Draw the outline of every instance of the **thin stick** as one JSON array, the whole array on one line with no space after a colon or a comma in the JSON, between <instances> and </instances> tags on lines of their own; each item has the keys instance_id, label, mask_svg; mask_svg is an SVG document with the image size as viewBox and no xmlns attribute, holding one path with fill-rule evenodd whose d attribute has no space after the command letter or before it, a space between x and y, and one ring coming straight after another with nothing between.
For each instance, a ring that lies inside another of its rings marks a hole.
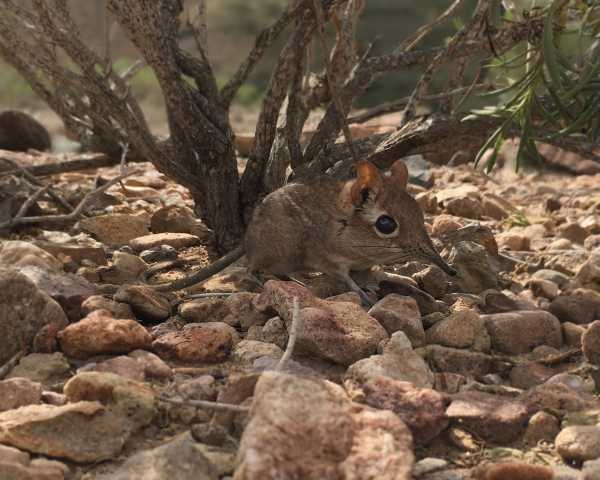
<instances>
[{"instance_id":1,"label":"thin stick","mask_svg":"<svg viewBox=\"0 0 600 480\"><path fill-rule=\"evenodd\" d=\"M275 368L276 372L282 370L287 362L292 356L296 341L298 333L300 321L300 314L299 301L298 297L294 297L293 299L292 320L289 331L288 338L288 342L285 351L283 355L280 359Z\"/></svg>"},{"instance_id":2,"label":"thin stick","mask_svg":"<svg viewBox=\"0 0 600 480\"><path fill-rule=\"evenodd\" d=\"M47 192L49 186L42 186L32 195L24 202L14 218L19 219L23 218L31 207L39 200L41 196Z\"/></svg>"},{"instance_id":3,"label":"thin stick","mask_svg":"<svg viewBox=\"0 0 600 480\"><path fill-rule=\"evenodd\" d=\"M0 157L0 161L1 160L9 164L14 168L19 170L23 174L24 178L32 184L36 186L44 186L41 182L24 167L20 165L16 162L8 158ZM54 200L68 212L72 212L73 207L57 193L51 188L48 188L47 193Z\"/></svg>"},{"instance_id":4,"label":"thin stick","mask_svg":"<svg viewBox=\"0 0 600 480\"><path fill-rule=\"evenodd\" d=\"M67 222L75 220L80 216L87 205L97 196L102 193L115 184L121 181L122 179L134 174L141 173L138 171L131 171L114 178L98 188L86 194L79 204L71 213L62 215L32 216L34 217L16 217L0 224L0 229L8 228L20 225L34 224L48 222Z\"/></svg>"},{"instance_id":5,"label":"thin stick","mask_svg":"<svg viewBox=\"0 0 600 480\"><path fill-rule=\"evenodd\" d=\"M14 368L21 358L25 355L26 351L22 350L16 354L3 365L0 368L0 380L4 379L5 376Z\"/></svg>"},{"instance_id":6,"label":"thin stick","mask_svg":"<svg viewBox=\"0 0 600 480\"><path fill-rule=\"evenodd\" d=\"M317 29L324 54L324 58L326 69L327 82L332 99L337 109L344 136L348 145L354 161L358 163L359 159L358 155L354 147L353 142L352 135L346 121L346 112L338 94L337 86L331 71L331 62L328 53L328 49L325 34L325 21L322 6L319 0L313 0L313 5L317 22Z\"/></svg>"},{"instance_id":7,"label":"thin stick","mask_svg":"<svg viewBox=\"0 0 600 480\"><path fill-rule=\"evenodd\" d=\"M169 398L162 395L158 395L157 398L161 401L174 404L187 406L191 406L223 411L230 411L242 413L246 413L250 411L249 407L233 404L200 400L186 400L174 398Z\"/></svg>"}]
</instances>

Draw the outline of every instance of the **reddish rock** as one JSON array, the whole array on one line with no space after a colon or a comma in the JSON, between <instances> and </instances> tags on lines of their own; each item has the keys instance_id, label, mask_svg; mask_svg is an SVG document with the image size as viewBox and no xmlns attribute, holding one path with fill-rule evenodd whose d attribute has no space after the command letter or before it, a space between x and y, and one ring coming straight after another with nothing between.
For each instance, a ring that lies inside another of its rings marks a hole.
<instances>
[{"instance_id":1,"label":"reddish rock","mask_svg":"<svg viewBox=\"0 0 600 480\"><path fill-rule=\"evenodd\" d=\"M86 365L77 371L80 372L89 371L113 373L128 379L143 382L145 379L145 368L143 364L128 356L119 356L99 363L94 363Z\"/></svg>"},{"instance_id":2,"label":"reddish rock","mask_svg":"<svg viewBox=\"0 0 600 480\"><path fill-rule=\"evenodd\" d=\"M461 228L462 224L459 219L450 215L442 214L444 215L439 215L434 219L432 227L432 236L437 237L457 230Z\"/></svg>"},{"instance_id":3,"label":"reddish rock","mask_svg":"<svg viewBox=\"0 0 600 480\"><path fill-rule=\"evenodd\" d=\"M247 480L274 480L280 478L325 479L353 479L410 480L413 461L412 444L410 431L396 415L388 411L375 410L350 402L344 391L334 384L319 379L295 376L272 372L262 374L256 386L249 421L241 439L235 478ZM383 437L386 447L382 448Z\"/></svg>"},{"instance_id":4,"label":"reddish rock","mask_svg":"<svg viewBox=\"0 0 600 480\"><path fill-rule=\"evenodd\" d=\"M377 409L391 410L401 418L411 430L415 442L421 444L427 443L439 435L449 424L445 411L449 401L447 397L432 389L418 388L411 383L394 380L386 377L377 377L368 381L363 387L365 395L365 403Z\"/></svg>"},{"instance_id":5,"label":"reddish rock","mask_svg":"<svg viewBox=\"0 0 600 480\"><path fill-rule=\"evenodd\" d=\"M589 233L580 224L573 222L559 226L558 232L560 236L578 244L583 244Z\"/></svg>"},{"instance_id":6,"label":"reddish rock","mask_svg":"<svg viewBox=\"0 0 600 480\"><path fill-rule=\"evenodd\" d=\"M162 358L191 362L214 363L226 360L229 356L237 339L237 332L230 326L220 322L207 322L200 324L188 324L181 330L161 336L152 343L153 350Z\"/></svg>"},{"instance_id":7,"label":"reddish rock","mask_svg":"<svg viewBox=\"0 0 600 480\"><path fill-rule=\"evenodd\" d=\"M511 354L527 353L539 345L546 345L558 348L562 347L562 329L559 321L553 314L543 311L517 311L519 312L501 313L480 316L484 321L492 343L492 348L501 352Z\"/></svg>"},{"instance_id":8,"label":"reddish rock","mask_svg":"<svg viewBox=\"0 0 600 480\"><path fill-rule=\"evenodd\" d=\"M185 233L158 233L156 234L146 235L131 239L129 243L132 248L137 252L138 252L162 245L168 245L176 249L180 249L197 245L201 242L198 236Z\"/></svg>"},{"instance_id":9,"label":"reddish rock","mask_svg":"<svg viewBox=\"0 0 600 480\"><path fill-rule=\"evenodd\" d=\"M418 347L425 344L425 333L421 320L421 316L417 302L411 297L394 294L389 294L379 301L369 310L369 314L373 317L385 328L390 336L397 331L403 331L410 340L413 347Z\"/></svg>"},{"instance_id":10,"label":"reddish rock","mask_svg":"<svg viewBox=\"0 0 600 480\"><path fill-rule=\"evenodd\" d=\"M76 358L87 358L94 355L103 354L117 354L126 353L138 349L149 348L152 340L150 335L143 326L133 320L125 319L115 319L107 310L96 310L80 321L70 325L58 334L59 343L63 352L68 356Z\"/></svg>"},{"instance_id":11,"label":"reddish rock","mask_svg":"<svg viewBox=\"0 0 600 480\"><path fill-rule=\"evenodd\" d=\"M464 428L476 434L487 441L500 444L511 442L517 438L524 430L528 417L527 409L523 403L499 396L473 391L468 391L457 394L447 410L446 415L455 426Z\"/></svg>"}]
</instances>

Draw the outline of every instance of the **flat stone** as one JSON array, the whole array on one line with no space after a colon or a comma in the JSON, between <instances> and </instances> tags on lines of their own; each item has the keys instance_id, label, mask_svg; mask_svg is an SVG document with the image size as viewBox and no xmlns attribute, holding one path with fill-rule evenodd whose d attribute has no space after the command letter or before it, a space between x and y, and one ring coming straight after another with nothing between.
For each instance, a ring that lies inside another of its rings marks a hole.
<instances>
[{"instance_id":1,"label":"flat stone","mask_svg":"<svg viewBox=\"0 0 600 480\"><path fill-rule=\"evenodd\" d=\"M162 245L168 245L176 249L181 249L197 245L201 242L198 236L185 233L158 233L143 236L139 236L130 240L129 244L134 251L138 252Z\"/></svg>"},{"instance_id":2,"label":"flat stone","mask_svg":"<svg viewBox=\"0 0 600 480\"><path fill-rule=\"evenodd\" d=\"M115 213L108 214L85 218L79 221L79 225L82 230L91 234L102 243L112 246L118 246L127 244L133 239L147 235L149 232L146 218L139 216L129 214Z\"/></svg>"},{"instance_id":3,"label":"flat stone","mask_svg":"<svg viewBox=\"0 0 600 480\"><path fill-rule=\"evenodd\" d=\"M87 364L78 370L78 372L90 372L88 371L113 373L128 379L143 382L145 379L145 368L143 364L128 356L118 356L99 363L93 363Z\"/></svg>"},{"instance_id":4,"label":"flat stone","mask_svg":"<svg viewBox=\"0 0 600 480\"><path fill-rule=\"evenodd\" d=\"M528 417L528 413L525 405L517 401L485 393L470 391L457 394L445 413L454 425L463 427L488 441L501 444L515 440L524 430Z\"/></svg>"},{"instance_id":5,"label":"flat stone","mask_svg":"<svg viewBox=\"0 0 600 480\"><path fill-rule=\"evenodd\" d=\"M144 367L145 376L152 379L167 380L173 377L173 370L159 357L153 353L143 350L136 350L127 354L133 358Z\"/></svg>"},{"instance_id":6,"label":"flat stone","mask_svg":"<svg viewBox=\"0 0 600 480\"><path fill-rule=\"evenodd\" d=\"M66 355L76 358L86 358L100 354L125 354L137 349L149 348L152 340L150 335L143 326L133 320L125 319L114 319L108 310L96 310L80 321L70 325L59 333L58 337L61 348Z\"/></svg>"},{"instance_id":7,"label":"flat stone","mask_svg":"<svg viewBox=\"0 0 600 480\"><path fill-rule=\"evenodd\" d=\"M0 245L0 267L19 269L29 266L33 266L47 270L59 273L63 271L63 266L61 262L51 254L31 243L23 241L13 240L15 241L3 241Z\"/></svg>"},{"instance_id":8,"label":"flat stone","mask_svg":"<svg viewBox=\"0 0 600 480\"><path fill-rule=\"evenodd\" d=\"M492 356L481 353L468 350L458 349L436 345L428 345L426 349L428 361L432 368L440 372L447 372L457 374L466 377L479 378L491 373L496 373L500 367L499 363Z\"/></svg>"},{"instance_id":9,"label":"flat stone","mask_svg":"<svg viewBox=\"0 0 600 480\"><path fill-rule=\"evenodd\" d=\"M121 419L107 411L100 403L83 401L58 407L49 405L32 405L9 411L0 414L0 443L13 446L22 450L55 458L63 458L78 463L92 463L112 459L121 451L129 435Z\"/></svg>"},{"instance_id":10,"label":"flat stone","mask_svg":"<svg viewBox=\"0 0 600 480\"><path fill-rule=\"evenodd\" d=\"M60 256L71 258L76 264L81 264L83 260L90 262L90 261L97 265L105 265L107 262L105 250L101 244L97 244L97 246L87 245L58 243L36 240L34 244L45 251L57 258Z\"/></svg>"},{"instance_id":11,"label":"flat stone","mask_svg":"<svg viewBox=\"0 0 600 480\"><path fill-rule=\"evenodd\" d=\"M236 331L228 325L220 322L207 322L200 324L188 324L181 330L166 334L155 340L152 344L152 348L161 358L179 360L189 362L201 362L214 363L226 360L229 356L235 344L239 339Z\"/></svg>"},{"instance_id":12,"label":"flat stone","mask_svg":"<svg viewBox=\"0 0 600 480\"><path fill-rule=\"evenodd\" d=\"M492 342L492 348L501 352L511 354L527 353L539 345L546 345L558 348L562 347L562 330L559 320L552 314L542 311L519 311L517 312L492 314L480 316L484 321Z\"/></svg>"}]
</instances>

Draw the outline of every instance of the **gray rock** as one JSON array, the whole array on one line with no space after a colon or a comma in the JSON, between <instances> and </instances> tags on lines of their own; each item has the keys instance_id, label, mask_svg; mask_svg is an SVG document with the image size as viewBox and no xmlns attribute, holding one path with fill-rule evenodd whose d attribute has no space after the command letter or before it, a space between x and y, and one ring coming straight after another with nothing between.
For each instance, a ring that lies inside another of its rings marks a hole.
<instances>
[{"instance_id":1,"label":"gray rock","mask_svg":"<svg viewBox=\"0 0 600 480\"><path fill-rule=\"evenodd\" d=\"M42 385L31 381L25 378L14 378L0 381L0 412L15 409L27 405L40 404L42 395Z\"/></svg>"},{"instance_id":2,"label":"gray rock","mask_svg":"<svg viewBox=\"0 0 600 480\"><path fill-rule=\"evenodd\" d=\"M567 462L583 462L589 460L595 460L600 458L600 426L595 425L593 426L572 426L564 428L558 435L555 440L556 449L559 455Z\"/></svg>"},{"instance_id":3,"label":"gray rock","mask_svg":"<svg viewBox=\"0 0 600 480\"><path fill-rule=\"evenodd\" d=\"M24 377L34 382L38 382L46 386L50 386L63 380L69 374L71 367L63 354L59 352L50 354L34 353L21 358L18 364L12 369L7 378Z\"/></svg>"},{"instance_id":4,"label":"gray rock","mask_svg":"<svg viewBox=\"0 0 600 480\"><path fill-rule=\"evenodd\" d=\"M411 341L413 348L425 345L425 333L421 320L421 316L417 302L411 297L403 296L395 294L389 294L379 301L369 310L369 314L375 318L385 329L390 336L397 331L403 331Z\"/></svg>"}]
</instances>

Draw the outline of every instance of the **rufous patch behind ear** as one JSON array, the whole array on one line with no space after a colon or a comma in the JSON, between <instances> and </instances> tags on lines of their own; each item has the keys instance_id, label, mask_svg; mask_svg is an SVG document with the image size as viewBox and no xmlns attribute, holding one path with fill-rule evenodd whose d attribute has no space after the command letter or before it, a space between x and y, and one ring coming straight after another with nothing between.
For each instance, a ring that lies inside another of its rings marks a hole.
<instances>
[{"instance_id":1,"label":"rufous patch behind ear","mask_svg":"<svg viewBox=\"0 0 600 480\"><path fill-rule=\"evenodd\" d=\"M351 194L352 202L356 205L361 205L365 200L365 194L372 194L376 197L381 189L382 181L380 172L370 161L363 161L356 164L357 179L355 180L351 190Z\"/></svg>"},{"instance_id":2,"label":"rufous patch behind ear","mask_svg":"<svg viewBox=\"0 0 600 480\"><path fill-rule=\"evenodd\" d=\"M392 177L404 191L407 188L408 178L408 170L405 164L402 160L398 160L391 166L390 170Z\"/></svg>"}]
</instances>

